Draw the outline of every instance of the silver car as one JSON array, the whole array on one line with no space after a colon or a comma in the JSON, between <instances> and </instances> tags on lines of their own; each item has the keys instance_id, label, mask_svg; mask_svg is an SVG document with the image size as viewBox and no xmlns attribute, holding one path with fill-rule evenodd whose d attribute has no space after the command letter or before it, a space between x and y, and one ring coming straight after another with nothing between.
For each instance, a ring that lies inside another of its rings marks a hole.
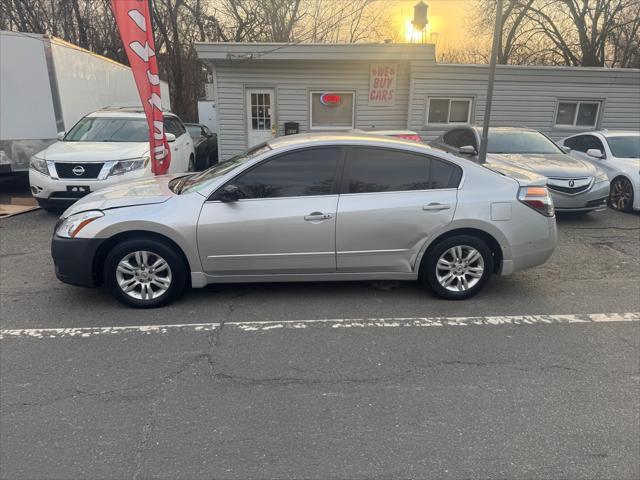
<instances>
[{"instance_id":1,"label":"silver car","mask_svg":"<svg viewBox=\"0 0 640 480\"><path fill-rule=\"evenodd\" d=\"M604 171L585 161L568 154L542 133L532 129L511 127L491 127L489 131L486 165L497 170L515 167L526 169L549 178L547 184L557 211L586 213L592 211L605 209L609 193L609 183L607 175ZM442 150L477 161L481 134L481 129L476 126L466 126L451 129L433 141L431 145Z\"/></svg>"},{"instance_id":2,"label":"silver car","mask_svg":"<svg viewBox=\"0 0 640 480\"><path fill-rule=\"evenodd\" d=\"M479 291L494 273L504 275L544 263L555 249L557 236L553 205L542 177L521 172L518 181L468 161L414 142L371 135L297 135L275 139L198 174L158 177L107 188L84 197L66 211L56 227L52 243L52 254L59 280L87 287L104 283L119 300L133 307L156 307L177 297L185 286L202 287L211 283L352 280L421 280L442 298L463 300Z\"/></svg>"}]
</instances>

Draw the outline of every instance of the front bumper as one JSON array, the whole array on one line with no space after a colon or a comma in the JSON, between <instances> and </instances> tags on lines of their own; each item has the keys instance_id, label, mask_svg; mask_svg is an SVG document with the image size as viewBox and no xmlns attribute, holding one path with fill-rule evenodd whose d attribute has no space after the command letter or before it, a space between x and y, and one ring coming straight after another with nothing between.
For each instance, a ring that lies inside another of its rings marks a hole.
<instances>
[{"instance_id":1,"label":"front bumper","mask_svg":"<svg viewBox=\"0 0 640 480\"><path fill-rule=\"evenodd\" d=\"M29 180L32 194L41 207L50 208L66 208L81 198L88 194L101 189L125 182L150 176L152 174L146 169L142 169L119 175L109 177L104 180L92 179L84 179L80 180L61 178L63 179L55 179L41 173L33 169L29 169ZM88 187L89 191L70 192L70 187Z\"/></svg>"},{"instance_id":2,"label":"front bumper","mask_svg":"<svg viewBox=\"0 0 640 480\"><path fill-rule=\"evenodd\" d=\"M63 238L54 234L51 245L51 253L55 266L55 273L57 278L63 282L77 286L90 287L95 287L100 283L100 279L96 278L96 269L95 260L97 251L104 240L100 239L68 238Z\"/></svg>"},{"instance_id":3,"label":"front bumper","mask_svg":"<svg viewBox=\"0 0 640 480\"><path fill-rule=\"evenodd\" d=\"M559 212L586 212L606 209L609 192L609 181L595 183L589 190L575 195L570 195L561 193L548 188L554 203L555 210Z\"/></svg>"}]
</instances>

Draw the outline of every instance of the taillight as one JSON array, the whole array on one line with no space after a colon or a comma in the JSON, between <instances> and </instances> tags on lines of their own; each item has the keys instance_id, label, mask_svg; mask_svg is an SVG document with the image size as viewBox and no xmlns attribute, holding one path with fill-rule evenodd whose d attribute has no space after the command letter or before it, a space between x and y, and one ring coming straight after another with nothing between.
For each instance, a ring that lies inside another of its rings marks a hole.
<instances>
[{"instance_id":1,"label":"taillight","mask_svg":"<svg viewBox=\"0 0 640 480\"><path fill-rule=\"evenodd\" d=\"M397 138L409 140L418 142L422 142L422 138L419 135L415 134L399 134L401 135L396 135Z\"/></svg>"},{"instance_id":2,"label":"taillight","mask_svg":"<svg viewBox=\"0 0 640 480\"><path fill-rule=\"evenodd\" d=\"M555 212L554 206L548 190L546 187L521 187L518 194L518 200L531 208L548 217L552 217Z\"/></svg>"}]
</instances>

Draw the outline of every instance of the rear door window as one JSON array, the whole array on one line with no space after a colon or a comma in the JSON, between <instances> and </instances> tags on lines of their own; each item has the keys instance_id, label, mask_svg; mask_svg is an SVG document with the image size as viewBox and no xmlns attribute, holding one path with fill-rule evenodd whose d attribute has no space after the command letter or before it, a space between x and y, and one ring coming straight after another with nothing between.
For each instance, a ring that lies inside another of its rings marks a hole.
<instances>
[{"instance_id":1,"label":"rear door window","mask_svg":"<svg viewBox=\"0 0 640 480\"><path fill-rule=\"evenodd\" d=\"M458 166L420 154L389 149L366 147L355 147L350 150L347 161L347 171L344 189L345 193L362 193L411 191L444 188L457 188L463 171Z\"/></svg>"}]
</instances>

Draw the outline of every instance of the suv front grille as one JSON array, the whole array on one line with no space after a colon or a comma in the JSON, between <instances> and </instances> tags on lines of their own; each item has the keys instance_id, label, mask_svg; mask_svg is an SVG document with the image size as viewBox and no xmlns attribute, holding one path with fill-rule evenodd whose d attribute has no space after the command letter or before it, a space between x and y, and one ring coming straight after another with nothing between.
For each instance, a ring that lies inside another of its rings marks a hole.
<instances>
[{"instance_id":1,"label":"suv front grille","mask_svg":"<svg viewBox=\"0 0 640 480\"><path fill-rule=\"evenodd\" d=\"M66 163L56 162L55 167L59 178L74 179L96 179L98 176L104 164L102 163Z\"/></svg>"}]
</instances>

